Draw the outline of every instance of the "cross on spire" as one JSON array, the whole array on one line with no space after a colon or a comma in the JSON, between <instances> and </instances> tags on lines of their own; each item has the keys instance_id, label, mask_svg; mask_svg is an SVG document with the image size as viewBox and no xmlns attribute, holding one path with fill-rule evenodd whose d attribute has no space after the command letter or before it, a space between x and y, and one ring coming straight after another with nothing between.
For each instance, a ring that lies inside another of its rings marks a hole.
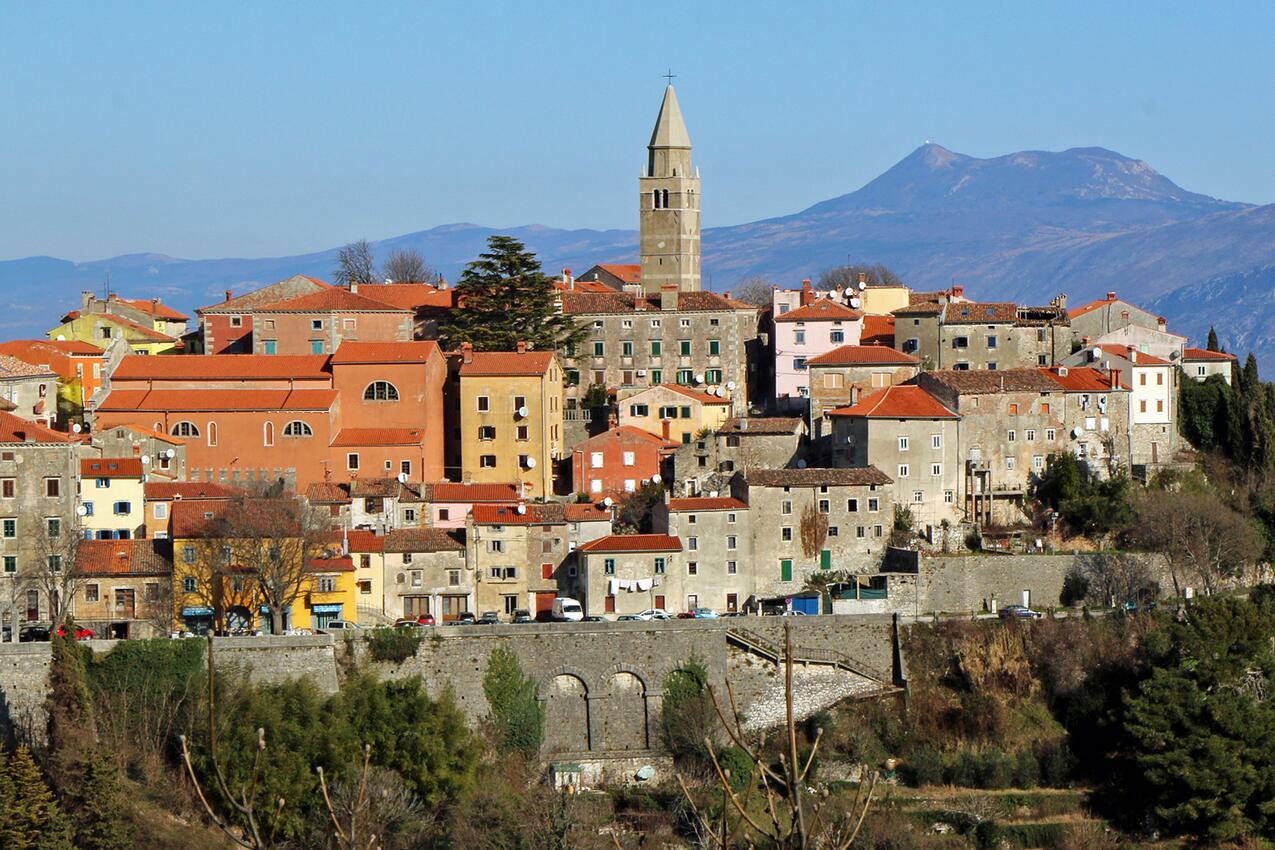
<instances>
[{"instance_id":1,"label":"cross on spire","mask_svg":"<svg viewBox=\"0 0 1275 850\"><path fill-rule=\"evenodd\" d=\"M668 80L668 84L671 85L673 80L677 75L672 73L670 68L666 74L662 75Z\"/></svg>"}]
</instances>

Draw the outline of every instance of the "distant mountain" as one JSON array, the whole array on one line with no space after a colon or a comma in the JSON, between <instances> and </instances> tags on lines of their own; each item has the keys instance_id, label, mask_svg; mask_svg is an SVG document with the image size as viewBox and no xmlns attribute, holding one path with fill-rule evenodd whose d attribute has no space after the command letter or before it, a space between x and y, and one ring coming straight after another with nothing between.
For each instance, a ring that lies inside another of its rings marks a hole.
<instances>
[{"instance_id":1,"label":"distant mountain","mask_svg":"<svg viewBox=\"0 0 1275 850\"><path fill-rule=\"evenodd\" d=\"M1039 302L1065 291L1075 305L1112 290L1161 310L1173 324L1199 340L1210 321L1230 349L1254 348L1269 371L1275 366L1275 311L1266 296L1275 277L1275 208L1223 201L1184 190L1145 163L1102 148L1079 148L1058 152L1027 151L981 160L927 143L859 190L826 200L797 213L737 226L707 229L703 235L705 280L718 291L757 274L788 286L846 260L886 263L916 288L937 288L959 280L977 297ZM139 254L80 264L42 256L0 263L0 301L10 308L0 318L0 335L38 335L76 302L82 289L100 289L109 272L112 289L131 296L157 295L185 310L219 300L227 288L239 292L298 273L330 278L337 248L312 254L266 259L183 260L159 254ZM504 228L454 223L373 243L379 257L404 246L417 249L451 280L483 249L489 234L513 234L539 254L547 271L570 267L579 272L598 261L636 261L636 231L560 230L538 225Z\"/></svg>"}]
</instances>

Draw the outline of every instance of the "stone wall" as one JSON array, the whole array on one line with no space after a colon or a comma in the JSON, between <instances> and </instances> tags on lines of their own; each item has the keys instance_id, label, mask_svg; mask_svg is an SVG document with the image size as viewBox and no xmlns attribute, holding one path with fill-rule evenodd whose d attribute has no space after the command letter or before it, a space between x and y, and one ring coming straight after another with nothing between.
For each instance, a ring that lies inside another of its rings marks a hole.
<instances>
[{"instance_id":1,"label":"stone wall","mask_svg":"<svg viewBox=\"0 0 1275 850\"><path fill-rule=\"evenodd\" d=\"M51 643L14 643L3 645L3 651L0 655L0 739L13 737L38 744L44 743L47 731L47 716L44 705L48 689L48 676L51 660Z\"/></svg>"}]
</instances>

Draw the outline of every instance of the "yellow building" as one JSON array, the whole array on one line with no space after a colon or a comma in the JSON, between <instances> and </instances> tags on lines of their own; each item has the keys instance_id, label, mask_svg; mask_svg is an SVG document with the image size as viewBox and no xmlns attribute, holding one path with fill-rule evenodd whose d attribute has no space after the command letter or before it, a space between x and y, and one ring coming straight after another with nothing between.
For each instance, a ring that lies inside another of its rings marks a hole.
<instances>
[{"instance_id":1,"label":"yellow building","mask_svg":"<svg viewBox=\"0 0 1275 850\"><path fill-rule=\"evenodd\" d=\"M80 527L86 538L101 540L146 538L144 507L144 487L146 467L138 457L123 458L101 458L81 459L80 466L78 515Z\"/></svg>"},{"instance_id":2,"label":"yellow building","mask_svg":"<svg viewBox=\"0 0 1275 850\"><path fill-rule=\"evenodd\" d=\"M865 314L872 315L889 315L894 310L909 306L910 300L910 290L906 285L882 285L868 286L862 290L859 296L862 300L862 309Z\"/></svg>"},{"instance_id":3,"label":"yellow building","mask_svg":"<svg viewBox=\"0 0 1275 850\"><path fill-rule=\"evenodd\" d=\"M363 625L371 625L392 620L385 610L385 537L367 529L355 529L339 533L342 547L348 554L352 562L354 572L353 581L356 590L355 607L357 614L357 622Z\"/></svg>"},{"instance_id":4,"label":"yellow building","mask_svg":"<svg viewBox=\"0 0 1275 850\"><path fill-rule=\"evenodd\" d=\"M731 401L728 393L721 396L681 385L665 384L647 388L621 392L618 400L620 425L636 427L666 439L689 443L703 430L716 431L730 417Z\"/></svg>"},{"instance_id":5,"label":"yellow building","mask_svg":"<svg viewBox=\"0 0 1275 850\"><path fill-rule=\"evenodd\" d=\"M78 341L106 348L119 338L126 341L133 353L147 355L157 355L174 349L179 343L178 339L147 326L110 313L83 313L79 311L73 311L62 318L63 322L48 332L49 339L56 341Z\"/></svg>"},{"instance_id":6,"label":"yellow building","mask_svg":"<svg viewBox=\"0 0 1275 850\"><path fill-rule=\"evenodd\" d=\"M554 468L563 451L563 371L553 352L530 351L521 342L515 352L474 352L471 346L462 345L459 373L462 475L466 481L485 483L520 482L526 497L539 498L554 494Z\"/></svg>"},{"instance_id":7,"label":"yellow building","mask_svg":"<svg viewBox=\"0 0 1275 850\"><path fill-rule=\"evenodd\" d=\"M335 557L313 557L309 563L309 586L298 602L293 604L289 624L290 628L324 630L334 619L357 623L358 592L356 586L356 573L351 557L339 555Z\"/></svg>"}]
</instances>

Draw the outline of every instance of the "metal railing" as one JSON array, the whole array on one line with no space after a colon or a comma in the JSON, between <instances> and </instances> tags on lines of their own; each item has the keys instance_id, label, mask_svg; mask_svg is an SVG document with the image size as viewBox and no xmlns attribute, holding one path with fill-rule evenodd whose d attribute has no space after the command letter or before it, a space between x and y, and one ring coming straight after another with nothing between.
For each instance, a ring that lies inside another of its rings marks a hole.
<instances>
[{"instance_id":1,"label":"metal railing","mask_svg":"<svg viewBox=\"0 0 1275 850\"><path fill-rule=\"evenodd\" d=\"M836 650L820 648L793 646L793 662L805 664L817 664L833 666L876 682L884 689L895 689L892 675L857 661ZM775 645L753 632L738 628L727 629L727 638L776 664L782 663L785 653L781 647Z\"/></svg>"}]
</instances>

